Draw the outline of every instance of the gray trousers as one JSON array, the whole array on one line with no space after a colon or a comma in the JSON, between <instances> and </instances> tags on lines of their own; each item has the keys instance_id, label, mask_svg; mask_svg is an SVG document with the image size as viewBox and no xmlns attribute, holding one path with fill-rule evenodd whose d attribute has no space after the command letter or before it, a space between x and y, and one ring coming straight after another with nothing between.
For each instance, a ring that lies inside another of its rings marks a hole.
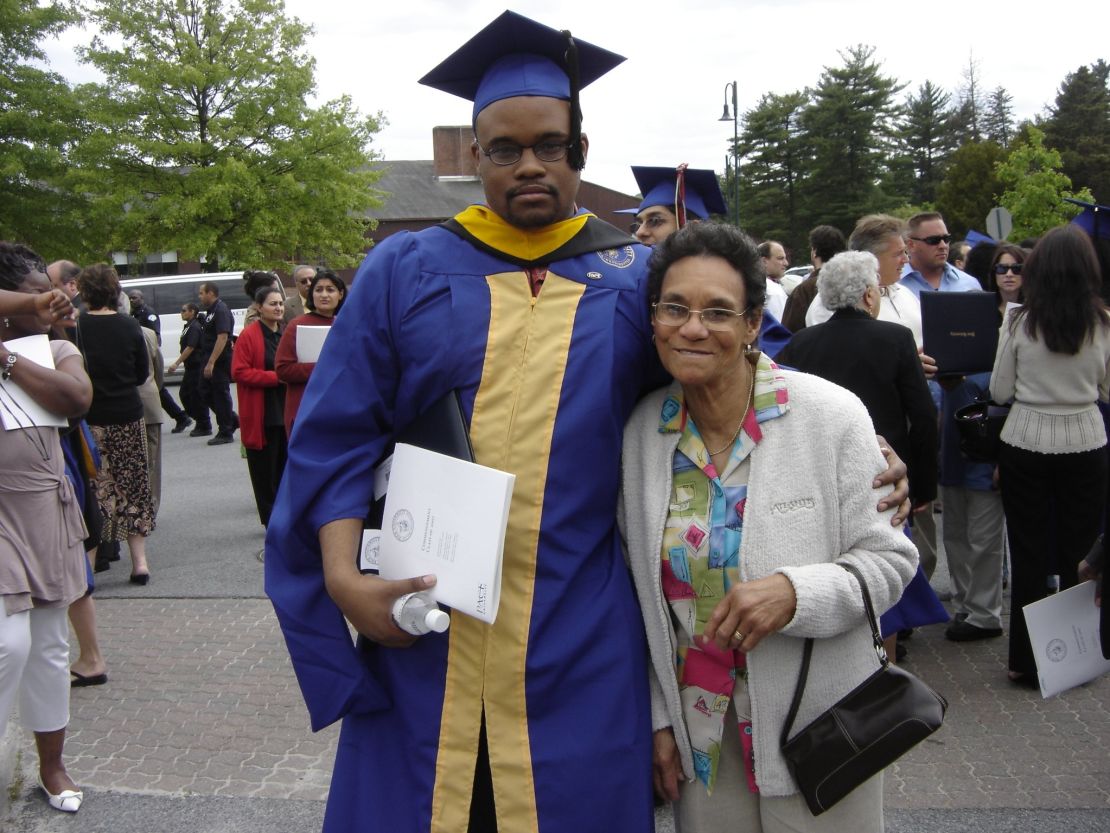
<instances>
[{"instance_id":1,"label":"gray trousers","mask_svg":"<svg viewBox=\"0 0 1110 833\"><path fill-rule=\"evenodd\" d=\"M911 529L911 539L919 552L921 568L927 578L931 579L937 563L937 526L933 502L924 511L913 516L913 525Z\"/></svg>"},{"instance_id":2,"label":"gray trousers","mask_svg":"<svg viewBox=\"0 0 1110 833\"><path fill-rule=\"evenodd\" d=\"M707 795L706 786L696 779L681 784L679 800L674 804L675 833L701 833L705 831L740 831L748 833L880 833L884 830L883 813L883 780L881 772L867 781L822 815L813 817L800 793L782 797L766 797L750 792L745 774L736 715L731 703L726 716L717 776L713 793Z\"/></svg>"},{"instance_id":3,"label":"gray trousers","mask_svg":"<svg viewBox=\"0 0 1110 833\"><path fill-rule=\"evenodd\" d=\"M1000 493L995 491L981 491L958 487L941 486L944 510L943 541L952 582L955 613L966 613L968 623L980 628L1001 628L1004 543L1004 516Z\"/></svg>"}]
</instances>

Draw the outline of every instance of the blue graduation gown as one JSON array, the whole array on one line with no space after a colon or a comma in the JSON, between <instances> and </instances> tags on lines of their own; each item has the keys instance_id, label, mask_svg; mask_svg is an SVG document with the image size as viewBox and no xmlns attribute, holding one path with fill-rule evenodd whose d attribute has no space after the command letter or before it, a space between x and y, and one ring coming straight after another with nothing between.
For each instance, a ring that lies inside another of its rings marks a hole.
<instances>
[{"instance_id":1,"label":"blue graduation gown","mask_svg":"<svg viewBox=\"0 0 1110 833\"><path fill-rule=\"evenodd\" d=\"M652 831L650 711L643 626L614 525L623 424L641 393L661 383L643 285L649 251L591 215L581 214L554 231L526 234L505 226L486 209L472 207L444 227L393 235L370 252L330 333L300 408L267 537L266 590L273 602L315 729L343 719L324 831L466 831L480 723L485 715L499 828L503 831ZM493 627L456 614L448 633L423 635L409 648L355 647L341 613L325 591L316 531L331 520L364 517L372 494L372 468L386 450L394 426L404 426L453 387L460 392L478 462L517 474L506 540L500 611ZM542 291L534 299L522 266L535 262L549 267Z\"/></svg>"}]
</instances>

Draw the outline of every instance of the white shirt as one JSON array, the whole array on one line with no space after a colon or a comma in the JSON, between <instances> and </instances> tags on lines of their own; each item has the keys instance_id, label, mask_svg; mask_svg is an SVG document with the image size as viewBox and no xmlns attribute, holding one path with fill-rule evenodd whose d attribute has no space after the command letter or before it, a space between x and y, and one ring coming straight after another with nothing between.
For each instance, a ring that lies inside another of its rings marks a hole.
<instances>
[{"instance_id":1,"label":"white shirt","mask_svg":"<svg viewBox=\"0 0 1110 833\"><path fill-rule=\"evenodd\" d=\"M916 345L920 350L923 344L922 326L920 302L911 290L899 284L893 284L882 289L880 310L878 320L902 324L910 329L913 334ZM807 311L805 320L807 327L827 321L832 315L832 311L826 309L819 294L814 297Z\"/></svg>"},{"instance_id":2,"label":"white shirt","mask_svg":"<svg viewBox=\"0 0 1110 833\"><path fill-rule=\"evenodd\" d=\"M788 297L787 293L778 282L768 277L766 283L766 291L767 295L766 308L774 317L777 321L781 322L782 317Z\"/></svg>"}]
</instances>

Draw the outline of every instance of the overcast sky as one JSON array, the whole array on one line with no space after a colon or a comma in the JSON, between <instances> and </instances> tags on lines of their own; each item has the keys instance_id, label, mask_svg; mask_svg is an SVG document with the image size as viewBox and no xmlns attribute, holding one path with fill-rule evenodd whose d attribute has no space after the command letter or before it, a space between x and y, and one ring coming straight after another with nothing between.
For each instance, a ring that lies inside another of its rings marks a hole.
<instances>
[{"instance_id":1,"label":"overcast sky","mask_svg":"<svg viewBox=\"0 0 1110 833\"><path fill-rule=\"evenodd\" d=\"M723 172L732 123L719 122L728 82L737 81L741 114L755 105L764 92L786 93L816 84L824 67L841 65L838 51L855 44L873 45L885 73L908 85L902 96L928 79L950 92L958 88L970 57L975 57L984 91L1002 85L1011 93L1017 118L1032 117L1053 101L1065 74L1107 55L1105 23L1096 23L1093 0L1058 5L1020 0L1006 4L971 0L881 4L870 0L753 2L749 0L644 0L616 3L600 0L571 4L519 0L512 10L628 57L627 61L586 89L582 97L584 128L592 142L584 178L630 194L638 192L628 165L689 165ZM316 60L320 99L349 94L364 113L384 112L390 124L377 136L376 148L387 160L430 159L433 126L470 123L470 102L416 84L419 78L507 7L505 0L413 0L392 3L345 0L286 0L287 11L316 29L307 47ZM71 32L49 47L53 69L71 78L88 76L69 56L72 46L88 39L87 33Z\"/></svg>"}]
</instances>

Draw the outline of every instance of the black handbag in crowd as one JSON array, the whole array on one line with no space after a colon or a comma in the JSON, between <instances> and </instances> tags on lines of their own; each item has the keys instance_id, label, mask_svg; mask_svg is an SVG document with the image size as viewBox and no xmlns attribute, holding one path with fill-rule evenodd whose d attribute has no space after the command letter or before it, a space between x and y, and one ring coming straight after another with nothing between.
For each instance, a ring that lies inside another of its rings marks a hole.
<instances>
[{"instance_id":1,"label":"black handbag in crowd","mask_svg":"<svg viewBox=\"0 0 1110 833\"><path fill-rule=\"evenodd\" d=\"M957 410L954 416L960 437L960 449L970 460L981 462L997 462L1000 443L1000 435L1011 406L983 400L978 400Z\"/></svg>"},{"instance_id":2,"label":"black handbag in crowd","mask_svg":"<svg viewBox=\"0 0 1110 833\"><path fill-rule=\"evenodd\" d=\"M790 734L805 689L814 640L806 639L799 681L781 734L781 750L811 812L816 816L827 810L858 786L893 762L941 726L948 704L944 698L915 676L888 662L867 587L858 571L849 565L841 565L859 581L880 664L879 669L792 738Z\"/></svg>"}]
</instances>

